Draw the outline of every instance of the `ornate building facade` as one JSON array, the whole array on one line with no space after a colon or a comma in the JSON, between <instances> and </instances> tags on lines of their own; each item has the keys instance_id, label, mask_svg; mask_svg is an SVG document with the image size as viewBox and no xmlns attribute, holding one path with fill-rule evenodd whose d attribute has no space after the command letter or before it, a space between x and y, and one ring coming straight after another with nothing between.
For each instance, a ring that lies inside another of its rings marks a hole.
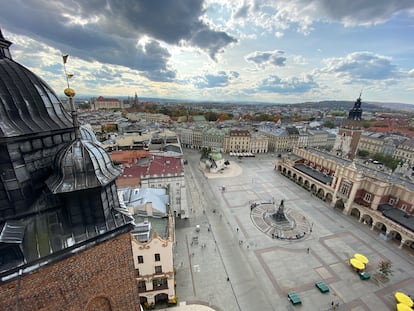
<instances>
[{"instance_id":1,"label":"ornate building facade","mask_svg":"<svg viewBox=\"0 0 414 311\"><path fill-rule=\"evenodd\" d=\"M331 206L340 210L345 214L355 217L362 223L369 226L373 230L378 231L383 238L396 241L399 245L414 252L414 206L412 200L414 193L414 184L409 180L397 174L389 174L357 164L352 161L335 156L329 153L310 148L305 149L296 148L292 153L276 160L275 169L322 200L326 201Z\"/></svg>"}]
</instances>

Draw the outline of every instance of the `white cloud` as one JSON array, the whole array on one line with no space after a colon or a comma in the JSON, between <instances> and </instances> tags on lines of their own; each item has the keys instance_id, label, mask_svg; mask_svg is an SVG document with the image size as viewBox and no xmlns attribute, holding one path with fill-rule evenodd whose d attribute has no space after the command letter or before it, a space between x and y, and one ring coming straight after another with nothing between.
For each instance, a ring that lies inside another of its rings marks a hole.
<instances>
[{"instance_id":1,"label":"white cloud","mask_svg":"<svg viewBox=\"0 0 414 311\"><path fill-rule=\"evenodd\" d=\"M326 60L326 67L321 70L322 72L338 74L340 76L344 76L350 79L375 80L383 80L397 77L398 73L395 65L393 65L390 58L380 55L364 51L366 52L356 52L349 54L343 58L331 58Z\"/></svg>"},{"instance_id":2,"label":"white cloud","mask_svg":"<svg viewBox=\"0 0 414 311\"><path fill-rule=\"evenodd\" d=\"M271 65L269 66L284 67L287 59L284 55L284 51L279 50L275 50L273 51L256 51L245 56L245 60L248 62L254 63L257 67L262 68L266 68L264 67Z\"/></svg>"}]
</instances>

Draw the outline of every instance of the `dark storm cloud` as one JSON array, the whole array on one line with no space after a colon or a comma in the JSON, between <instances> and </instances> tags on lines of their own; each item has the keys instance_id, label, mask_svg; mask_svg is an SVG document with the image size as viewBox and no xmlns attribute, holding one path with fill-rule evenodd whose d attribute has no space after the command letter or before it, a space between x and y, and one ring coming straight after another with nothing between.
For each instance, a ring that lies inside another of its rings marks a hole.
<instances>
[{"instance_id":1,"label":"dark storm cloud","mask_svg":"<svg viewBox=\"0 0 414 311\"><path fill-rule=\"evenodd\" d=\"M104 2L96 0L74 0L67 2L52 2L45 0L17 0L2 3L0 13L1 27L17 34L22 34L42 41L67 53L88 60L95 60L106 63L124 66L142 71L146 77L155 78L159 81L169 80L175 77L175 73L168 66L169 54L167 50L157 46L152 42L146 53L137 46L137 41L144 36L171 44L183 44L200 48L213 58L229 44L237 41L225 32L212 29L198 18L204 13L202 0L179 0L171 1L153 0L149 1L125 0L108 0ZM156 53L150 55L150 51Z\"/></svg>"},{"instance_id":2,"label":"dark storm cloud","mask_svg":"<svg viewBox=\"0 0 414 311\"><path fill-rule=\"evenodd\" d=\"M198 88L207 88L224 87L229 85L231 80L232 80L239 77L239 73L232 71L228 73L223 71L220 71L216 73L218 74L213 74L209 73L202 76L198 76L193 78L191 82Z\"/></svg>"},{"instance_id":3,"label":"dark storm cloud","mask_svg":"<svg viewBox=\"0 0 414 311\"><path fill-rule=\"evenodd\" d=\"M386 21L394 15L405 10L414 10L414 1L410 0L370 0L360 1L338 0L334 1L330 0L321 0L319 1L315 1L314 4L321 15L324 15L333 20L338 20L346 23L357 24L371 24Z\"/></svg>"},{"instance_id":4,"label":"dark storm cloud","mask_svg":"<svg viewBox=\"0 0 414 311\"><path fill-rule=\"evenodd\" d=\"M245 60L253 63L260 67L265 67L266 65L281 66L279 67L285 66L285 61L286 63L287 58L283 56L284 52L285 51L276 50L274 51L256 51L246 56L245 55Z\"/></svg>"},{"instance_id":5,"label":"dark storm cloud","mask_svg":"<svg viewBox=\"0 0 414 311\"><path fill-rule=\"evenodd\" d=\"M200 31L195 32L193 36L190 41L192 45L200 47L203 50L207 51L209 55L212 59L216 59L215 55L223 50L221 49L229 44L237 42L237 40L230 36L225 32L217 31L213 33L206 27L203 29L198 30Z\"/></svg>"},{"instance_id":6,"label":"dark storm cloud","mask_svg":"<svg viewBox=\"0 0 414 311\"><path fill-rule=\"evenodd\" d=\"M312 77L308 76L305 78L301 78L295 77L288 79L282 79L276 75L272 75L267 78L261 81L260 85L256 89L247 91L250 93L264 92L268 93L289 94L300 94L305 93L315 88L319 87L317 83L313 81Z\"/></svg>"}]
</instances>

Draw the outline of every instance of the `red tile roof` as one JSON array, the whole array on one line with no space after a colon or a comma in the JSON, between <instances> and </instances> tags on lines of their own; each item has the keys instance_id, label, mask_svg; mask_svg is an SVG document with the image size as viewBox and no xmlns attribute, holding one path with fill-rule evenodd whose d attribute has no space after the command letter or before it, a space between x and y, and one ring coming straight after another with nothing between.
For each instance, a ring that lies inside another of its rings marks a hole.
<instances>
[{"instance_id":1,"label":"red tile roof","mask_svg":"<svg viewBox=\"0 0 414 311\"><path fill-rule=\"evenodd\" d=\"M183 172L183 168L181 162L181 158L173 157L169 157L157 155L152 155L152 160L146 165L139 166L137 165L131 165L125 166L120 178L127 178L140 177L142 178L148 175L151 176L159 176L171 174L171 175L182 174Z\"/></svg>"},{"instance_id":2,"label":"red tile roof","mask_svg":"<svg viewBox=\"0 0 414 311\"><path fill-rule=\"evenodd\" d=\"M136 163L136 159L141 159L146 157L149 156L149 151L143 150L126 150L124 151L114 151L110 153L110 155L111 159L115 162L126 164L131 164Z\"/></svg>"},{"instance_id":3,"label":"red tile roof","mask_svg":"<svg viewBox=\"0 0 414 311\"><path fill-rule=\"evenodd\" d=\"M116 98L105 98L101 96L100 95L97 99L96 97L96 101L103 102L120 102L120 100Z\"/></svg>"}]
</instances>

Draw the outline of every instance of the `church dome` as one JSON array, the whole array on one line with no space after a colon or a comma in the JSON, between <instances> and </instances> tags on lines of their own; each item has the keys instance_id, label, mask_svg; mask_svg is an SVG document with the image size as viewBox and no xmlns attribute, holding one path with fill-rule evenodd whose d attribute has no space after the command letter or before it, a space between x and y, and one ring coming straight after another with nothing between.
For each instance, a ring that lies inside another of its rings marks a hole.
<instances>
[{"instance_id":1,"label":"church dome","mask_svg":"<svg viewBox=\"0 0 414 311\"><path fill-rule=\"evenodd\" d=\"M5 40L0 30L0 133L0 137L15 137L35 133L48 132L63 129L73 128L71 116L66 112L57 96L47 83L25 67L12 60L9 50L10 42Z\"/></svg>"},{"instance_id":2,"label":"church dome","mask_svg":"<svg viewBox=\"0 0 414 311\"><path fill-rule=\"evenodd\" d=\"M98 139L97 139L95 134L91 128L87 125L81 125L79 129L80 129L80 133L82 141L83 140L87 140L92 142L100 146L101 144Z\"/></svg>"},{"instance_id":3,"label":"church dome","mask_svg":"<svg viewBox=\"0 0 414 311\"><path fill-rule=\"evenodd\" d=\"M55 173L46 182L50 190L54 193L64 193L71 192L99 187L104 187L116 179L120 175L121 170L114 166L111 159L106 151L102 147L90 141L77 139L64 149L56 156Z\"/></svg>"}]
</instances>

